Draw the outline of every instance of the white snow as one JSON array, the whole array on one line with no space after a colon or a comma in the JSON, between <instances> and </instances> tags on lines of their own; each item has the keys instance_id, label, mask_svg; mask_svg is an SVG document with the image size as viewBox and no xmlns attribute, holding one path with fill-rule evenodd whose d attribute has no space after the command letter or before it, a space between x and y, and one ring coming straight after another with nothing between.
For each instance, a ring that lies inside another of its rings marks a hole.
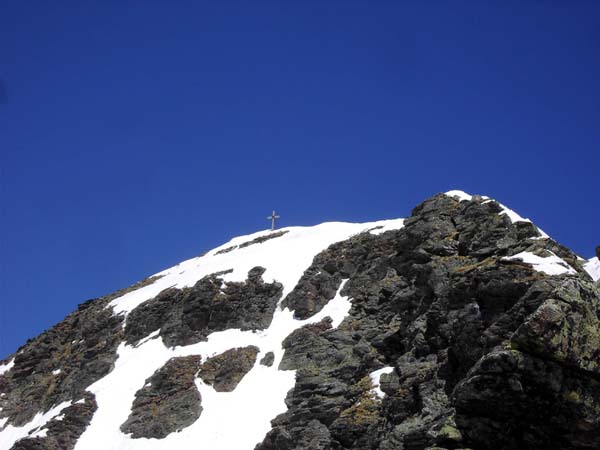
<instances>
[{"instance_id":1,"label":"white snow","mask_svg":"<svg viewBox=\"0 0 600 450\"><path fill-rule=\"evenodd\" d=\"M14 358L7 363L2 365L0 365L0 375L1 375L9 371L14 365Z\"/></svg>"},{"instance_id":2,"label":"white snow","mask_svg":"<svg viewBox=\"0 0 600 450\"><path fill-rule=\"evenodd\" d=\"M401 229L404 225L404 219L391 219L393 220L388 220L377 222L376 228L369 230L370 234L378 235L388 231Z\"/></svg>"},{"instance_id":3,"label":"white snow","mask_svg":"<svg viewBox=\"0 0 600 450\"><path fill-rule=\"evenodd\" d=\"M54 374L55 376L60 374L61 373L61 369L55 369L57 370L53 370L52 372L53 376Z\"/></svg>"},{"instance_id":4,"label":"white snow","mask_svg":"<svg viewBox=\"0 0 600 450\"><path fill-rule=\"evenodd\" d=\"M333 321L332 326L337 327L347 315L352 303L340 294L346 280L341 285L335 297L318 313L306 320L294 320L292 311L277 309L270 327L262 332L243 331L235 329L212 333L207 341L183 347L166 348L161 339L150 339L136 348L121 343L115 368L111 373L88 388L96 397L98 408L90 424L76 445L75 450L115 449L124 450L166 450L176 448L194 448L199 446L213 450L252 450L256 444L262 440L271 427L270 422L275 416L286 411L285 396L295 383L295 371L281 371L277 369L283 355L282 341L294 330L307 324L318 322L329 315ZM196 384L201 394L203 411L199 419L195 423L178 433L172 433L164 439L132 439L120 432L119 427L127 419L136 392L154 372L165 364L170 358L178 356L199 355L205 359L230 349L255 344L260 350L256 364L232 392L218 392L198 379ZM259 362L268 351L274 352L275 358L272 367L262 366ZM235 423L235 432L231 431Z\"/></svg>"},{"instance_id":5,"label":"white snow","mask_svg":"<svg viewBox=\"0 0 600 450\"><path fill-rule=\"evenodd\" d=\"M597 256L593 258L591 258L588 262L584 264L584 268L592 278L595 282L596 281L600 280L600 261Z\"/></svg>"},{"instance_id":6,"label":"white snow","mask_svg":"<svg viewBox=\"0 0 600 450\"><path fill-rule=\"evenodd\" d=\"M47 428L43 428L43 429L37 431L31 434L29 437L33 438L38 437L42 438L47 436L47 432L48 430Z\"/></svg>"},{"instance_id":7,"label":"white snow","mask_svg":"<svg viewBox=\"0 0 600 450\"><path fill-rule=\"evenodd\" d=\"M28 423L21 427L15 427L9 424L0 433L0 449L10 449L14 443L18 440L29 436L30 431L41 428L44 425L50 420L56 416L64 409L71 405L71 402L64 402L44 413L39 413ZM6 421L4 418L0 423L0 429ZM42 433L39 430L38 433Z\"/></svg>"},{"instance_id":8,"label":"white snow","mask_svg":"<svg viewBox=\"0 0 600 450\"><path fill-rule=\"evenodd\" d=\"M577 272L568 264L562 259L552 252L551 256L545 257L541 257L529 252L522 252L512 256L501 258L505 260L520 260L526 263L531 264L536 271L543 272L550 275L571 274L576 274Z\"/></svg>"},{"instance_id":9,"label":"white snow","mask_svg":"<svg viewBox=\"0 0 600 450\"><path fill-rule=\"evenodd\" d=\"M471 201L473 196L463 191L459 190L452 190L445 193L445 195L452 197L458 197L460 201Z\"/></svg>"},{"instance_id":10,"label":"white snow","mask_svg":"<svg viewBox=\"0 0 600 450\"><path fill-rule=\"evenodd\" d=\"M371 391L379 398L384 398L385 394L380 388L380 378L382 374L386 374L390 373L394 370L393 367L385 367L375 371L369 374L374 387Z\"/></svg>"}]
</instances>

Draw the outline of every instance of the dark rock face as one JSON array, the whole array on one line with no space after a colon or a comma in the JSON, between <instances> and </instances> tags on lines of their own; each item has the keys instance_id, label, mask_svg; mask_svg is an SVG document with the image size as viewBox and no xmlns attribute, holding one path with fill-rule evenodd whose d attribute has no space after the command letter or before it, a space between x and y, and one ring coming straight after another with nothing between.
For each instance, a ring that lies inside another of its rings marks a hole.
<instances>
[{"instance_id":1,"label":"dark rock face","mask_svg":"<svg viewBox=\"0 0 600 450\"><path fill-rule=\"evenodd\" d=\"M59 403L84 396L85 388L110 372L116 359L116 350L122 338L122 317L114 316L111 308L106 308L107 304L116 297L127 292L124 290L107 297L81 304L78 310L68 316L61 322L25 344L14 356L14 367L0 378L0 394L7 394L0 397L0 418L7 417L13 426L20 426L28 422L39 412L46 412Z\"/></svg>"},{"instance_id":2,"label":"dark rock face","mask_svg":"<svg viewBox=\"0 0 600 450\"><path fill-rule=\"evenodd\" d=\"M266 366L266 367L270 367L273 365L274 361L274 353L272 352L267 352L264 357L260 360L260 364Z\"/></svg>"},{"instance_id":3,"label":"dark rock face","mask_svg":"<svg viewBox=\"0 0 600 450\"><path fill-rule=\"evenodd\" d=\"M282 285L278 283L264 283L262 278L265 268L255 267L249 272L247 281L243 283L235 282L224 282L215 275L207 276L200 280L192 288L178 289L167 289L154 298L143 303L130 313L125 330L125 336L128 344L134 344L155 330L159 329L165 345L172 347L180 345L188 345L202 341L212 332L225 330L229 328L239 328L243 330L259 330L268 328L282 292Z\"/></svg>"},{"instance_id":4,"label":"dark rock face","mask_svg":"<svg viewBox=\"0 0 600 450\"><path fill-rule=\"evenodd\" d=\"M536 239L540 232L529 222L512 223L496 202L477 198L464 202L441 194L417 206L403 229L378 235L362 234L334 245L318 255L297 286L284 301L300 319L312 316L332 298L343 279L349 279L341 294L352 297L351 313L337 329L332 329L328 320L296 330L283 343L285 352L280 369L296 369L296 386L287 394L288 411L273 420L273 428L256 450L361 449L381 450L442 448L505 449L600 449L600 386L598 382L600 297L597 289L585 276L548 276L519 261L502 259L526 250L543 257L555 253L582 275L583 270L575 254L549 239ZM384 399L374 396L368 374L386 365L393 368L393 372L380 378Z\"/></svg>"},{"instance_id":5,"label":"dark rock face","mask_svg":"<svg viewBox=\"0 0 600 450\"><path fill-rule=\"evenodd\" d=\"M202 410L201 403L201 397L194 381L200 366L201 358L197 356L171 358L165 365L146 380L145 386L137 392L129 418L121 427L122 432L130 434L132 438L163 438L173 432L182 430L195 422L200 416Z\"/></svg>"},{"instance_id":6,"label":"dark rock face","mask_svg":"<svg viewBox=\"0 0 600 450\"><path fill-rule=\"evenodd\" d=\"M40 429L46 431L46 437L25 438L17 441L10 450L72 450L75 446L77 440L89 424L96 409L97 405L93 394L86 392L83 398L79 401L66 408L60 413L58 417L51 420L44 426Z\"/></svg>"},{"instance_id":7,"label":"dark rock face","mask_svg":"<svg viewBox=\"0 0 600 450\"><path fill-rule=\"evenodd\" d=\"M598 246L596 246L595 253L596 251L596 256L599 260L600 258L600 245Z\"/></svg>"},{"instance_id":8,"label":"dark rock face","mask_svg":"<svg viewBox=\"0 0 600 450\"><path fill-rule=\"evenodd\" d=\"M200 366L200 370L198 375L204 383L212 385L215 390L219 392L230 392L234 390L242 379L254 366L259 349L253 345L247 347L230 349L223 353L210 358Z\"/></svg>"}]
</instances>

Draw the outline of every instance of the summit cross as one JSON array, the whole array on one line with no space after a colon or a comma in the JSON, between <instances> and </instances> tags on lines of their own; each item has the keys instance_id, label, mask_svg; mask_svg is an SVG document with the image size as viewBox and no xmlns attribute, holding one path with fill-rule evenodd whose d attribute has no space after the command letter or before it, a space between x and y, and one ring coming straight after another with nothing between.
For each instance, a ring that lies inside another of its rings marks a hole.
<instances>
[{"instance_id":1,"label":"summit cross","mask_svg":"<svg viewBox=\"0 0 600 450\"><path fill-rule=\"evenodd\" d=\"M271 220L271 231L274 231L275 229L276 218L277 219L281 217L278 214L277 216L275 212L273 209L272 215L268 217L267 216L267 220Z\"/></svg>"}]
</instances>

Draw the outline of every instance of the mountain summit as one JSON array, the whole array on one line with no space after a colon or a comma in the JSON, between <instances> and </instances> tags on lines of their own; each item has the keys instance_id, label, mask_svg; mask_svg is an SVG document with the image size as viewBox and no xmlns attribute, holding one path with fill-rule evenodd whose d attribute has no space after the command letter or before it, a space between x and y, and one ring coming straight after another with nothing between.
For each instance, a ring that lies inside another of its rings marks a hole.
<instances>
[{"instance_id":1,"label":"mountain summit","mask_svg":"<svg viewBox=\"0 0 600 450\"><path fill-rule=\"evenodd\" d=\"M585 261L549 237L529 221L491 198L452 191L429 198L415 208L409 218L360 224L326 223L312 227L292 227L239 237L199 257L184 262L114 294L83 303L63 321L28 342L0 365L0 450L165 450L169 449L250 450L600 449L600 295L598 258Z\"/></svg>"}]
</instances>

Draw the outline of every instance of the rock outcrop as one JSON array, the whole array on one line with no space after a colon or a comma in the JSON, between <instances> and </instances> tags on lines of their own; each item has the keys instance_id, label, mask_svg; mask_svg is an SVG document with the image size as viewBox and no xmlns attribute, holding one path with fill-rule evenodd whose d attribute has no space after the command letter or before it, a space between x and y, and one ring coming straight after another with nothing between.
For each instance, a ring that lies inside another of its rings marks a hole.
<instances>
[{"instance_id":1,"label":"rock outcrop","mask_svg":"<svg viewBox=\"0 0 600 450\"><path fill-rule=\"evenodd\" d=\"M91 300L79 305L78 310L68 316L60 323L28 342L18 350L14 357L14 368L0 376L0 418L7 418L9 423L15 426L21 426L28 422L39 412L47 411L59 403L83 397L87 386L103 377L111 371L117 356L116 351L122 339L122 317L113 315L111 309L106 309L106 305L115 297L125 292L125 290L96 300Z\"/></svg>"},{"instance_id":2,"label":"rock outcrop","mask_svg":"<svg viewBox=\"0 0 600 450\"><path fill-rule=\"evenodd\" d=\"M97 407L93 394L85 393L84 397L61 411L60 415L52 419L46 424L37 430L36 434L42 434L42 436L36 437L30 437L17 441L11 450L72 450L75 446L77 440L90 422Z\"/></svg>"},{"instance_id":3,"label":"rock outcrop","mask_svg":"<svg viewBox=\"0 0 600 450\"><path fill-rule=\"evenodd\" d=\"M242 379L250 370L254 366L259 349L253 345L248 347L231 349L221 354L210 358L200 366L200 370L198 375L204 383L211 385L217 392L230 392L234 390Z\"/></svg>"},{"instance_id":4,"label":"rock outcrop","mask_svg":"<svg viewBox=\"0 0 600 450\"><path fill-rule=\"evenodd\" d=\"M216 275L207 276L198 281L193 287L182 289L167 289L155 298L143 303L131 312L125 328L125 336L128 344L134 344L155 330L160 329L160 334L165 344L170 347L193 344L204 340L212 332L235 328L246 330L261 330L267 328L271 322L275 308L282 292L282 285L278 283L264 283L262 278L265 268L256 267L249 271L247 282L224 282Z\"/></svg>"},{"instance_id":5,"label":"rock outcrop","mask_svg":"<svg viewBox=\"0 0 600 450\"><path fill-rule=\"evenodd\" d=\"M375 236L366 233L334 245L319 255L286 301L302 319L314 315L333 297L343 278L348 280L341 294L353 298L350 314L337 329L331 329L326 321L297 330L284 341L285 354L280 369L297 369L296 384L286 400L289 410L274 420L272 430L256 450L313 449L416 449L437 448L512 449L521 448L584 449L600 448L600 409L597 365L600 361L598 317L600 310L598 290L590 283L574 253L550 240L541 238L537 229L529 222L512 222L497 202L481 199L462 201L441 194L418 206L402 229ZM544 257L556 254L571 266L574 274L550 276L511 256L526 252ZM368 375L386 365L394 370L380 378L384 398L373 397Z\"/></svg>"},{"instance_id":6,"label":"rock outcrop","mask_svg":"<svg viewBox=\"0 0 600 450\"><path fill-rule=\"evenodd\" d=\"M201 359L198 355L171 359L147 380L145 386L136 393L130 416L120 429L125 433L131 434L131 438L150 438L161 439L173 432L182 430L193 423L199 418L202 411L201 396L195 384L196 374L200 367Z\"/></svg>"}]
</instances>

